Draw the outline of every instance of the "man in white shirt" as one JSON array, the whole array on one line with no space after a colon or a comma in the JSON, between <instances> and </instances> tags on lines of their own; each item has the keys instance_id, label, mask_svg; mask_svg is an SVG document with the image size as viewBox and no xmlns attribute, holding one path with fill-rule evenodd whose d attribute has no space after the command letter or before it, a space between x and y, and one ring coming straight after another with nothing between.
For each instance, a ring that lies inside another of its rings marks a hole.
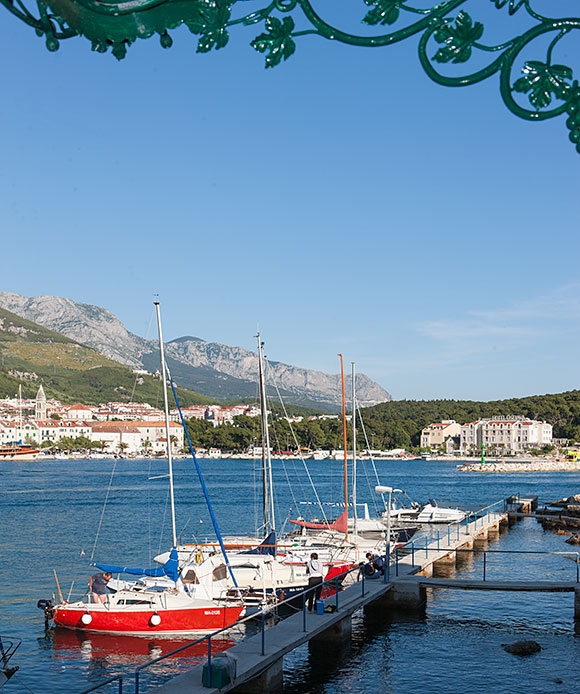
<instances>
[{"instance_id":1,"label":"man in white shirt","mask_svg":"<svg viewBox=\"0 0 580 694\"><path fill-rule=\"evenodd\" d=\"M309 577L308 589L318 586L308 594L307 608L310 613L313 608L314 600L318 601L320 598L322 588L323 576L323 569L322 564L319 560L316 552L312 552L310 560L307 562L306 571Z\"/></svg>"}]
</instances>

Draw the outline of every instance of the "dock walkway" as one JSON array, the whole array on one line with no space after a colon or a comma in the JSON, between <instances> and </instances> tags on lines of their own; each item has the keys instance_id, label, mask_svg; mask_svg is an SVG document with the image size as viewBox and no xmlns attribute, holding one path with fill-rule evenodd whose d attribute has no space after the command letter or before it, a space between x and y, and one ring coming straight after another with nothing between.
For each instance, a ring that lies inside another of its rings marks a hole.
<instances>
[{"instance_id":1,"label":"dock walkway","mask_svg":"<svg viewBox=\"0 0 580 694\"><path fill-rule=\"evenodd\" d=\"M469 590L519 591L524 592L574 592L580 590L580 584L576 582L546 581L516 581L494 580L455 579L417 577L419 578L403 579L426 587L449 588Z\"/></svg>"},{"instance_id":2,"label":"dock walkway","mask_svg":"<svg viewBox=\"0 0 580 694\"><path fill-rule=\"evenodd\" d=\"M436 563L455 563L456 550L473 548L478 541L486 540L490 534L499 534L501 525L508 526L508 514L494 505L476 519L467 519L459 524L448 526L437 536L409 543L392 557L386 583L382 577L368 578L362 580L339 592L338 611L324 614L306 613L306 620L302 611L265 630L264 635L264 652L262 656L262 633L245 639L228 650L227 654L236 659L236 676L233 682L218 689L202 686L203 665L199 665L156 688L156 694L208 694L232 691L276 691L281 683L283 656L306 642L318 640L322 643L341 643L350 637L353 613L373 603L379 606L392 600L393 605L413 604L416 599L413 591L423 591ZM262 676L262 683L246 689L248 683L253 683ZM325 605L335 605L335 596L325 600Z\"/></svg>"},{"instance_id":3,"label":"dock walkway","mask_svg":"<svg viewBox=\"0 0 580 694\"><path fill-rule=\"evenodd\" d=\"M301 645L334 628L340 638L344 620L349 619L348 627L350 631L350 617L353 612L381 598L391 589L391 585L379 579L366 579L364 583L364 595L362 591L362 582L354 584L340 593L339 600L339 608L336 612L320 614L306 612L305 625L303 611L281 621L264 632L264 655L262 655L262 633L255 635L228 649L227 654L235 658L237 662L236 681L219 689L202 686L203 665L198 666L172 679L168 683L154 690L160 694L189 694L227 692L253 679L265 670L281 660L283 656ZM325 605L334 604L335 597L327 598Z\"/></svg>"}]
</instances>

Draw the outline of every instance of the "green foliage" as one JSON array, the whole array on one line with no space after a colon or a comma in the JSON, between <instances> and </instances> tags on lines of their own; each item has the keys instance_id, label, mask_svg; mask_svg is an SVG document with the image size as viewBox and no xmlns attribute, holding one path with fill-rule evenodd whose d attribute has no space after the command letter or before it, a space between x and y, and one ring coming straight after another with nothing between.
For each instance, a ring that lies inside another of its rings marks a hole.
<instances>
[{"instance_id":1,"label":"green foliage","mask_svg":"<svg viewBox=\"0 0 580 694\"><path fill-rule=\"evenodd\" d=\"M444 400L420 401L396 401L385 403L363 410L363 417L368 434L373 434L383 447L399 447L392 442L397 439L395 426L400 426L410 437L413 447L419 444L421 431L425 426L443 419L453 419L462 424L480 419L501 416L520 415L531 419L544 420L552 424L554 438L580 439L580 391L576 390L563 393L487 402Z\"/></svg>"},{"instance_id":2,"label":"green foliage","mask_svg":"<svg viewBox=\"0 0 580 694\"><path fill-rule=\"evenodd\" d=\"M446 400L421 401L392 401L362 410L363 420L371 448L391 449L402 448L419 452L421 431L425 426L443 419L453 419L461 424L480 419L498 416L522 416L537 420L544 420L552 424L554 437L580 440L580 391L570 391L565 393L488 402ZM291 425L282 417L274 413L270 422L270 437L272 448L284 450L295 449L295 435L299 446L306 449L323 449L334 450L343 448L342 419L307 419ZM216 447L231 451L242 451L254 445L261 445L261 427L259 417L238 416L233 423L214 427L211 422L192 420L188 421L188 428L193 445L206 448ZM367 448L359 422L357 442L359 449ZM347 447L352 445L351 427L347 425ZM475 446L471 454L477 456L481 454L481 450ZM541 454L549 453L554 447L544 447Z\"/></svg>"},{"instance_id":3,"label":"green foliage","mask_svg":"<svg viewBox=\"0 0 580 694\"><path fill-rule=\"evenodd\" d=\"M93 349L80 344L0 308L0 353L2 360L0 371L0 397L13 397L18 390L19 380L9 374L10 370L36 374L37 379L23 384L26 396L33 397L39 384L43 384L47 397L60 400L64 404L73 404L80 401L86 404L97 404L110 401L131 401L146 402L154 406L162 406L163 401L161 381L153 375L135 375L131 369L101 355ZM180 404L185 407L198 404L212 404L208 397L177 387Z\"/></svg>"}]
</instances>

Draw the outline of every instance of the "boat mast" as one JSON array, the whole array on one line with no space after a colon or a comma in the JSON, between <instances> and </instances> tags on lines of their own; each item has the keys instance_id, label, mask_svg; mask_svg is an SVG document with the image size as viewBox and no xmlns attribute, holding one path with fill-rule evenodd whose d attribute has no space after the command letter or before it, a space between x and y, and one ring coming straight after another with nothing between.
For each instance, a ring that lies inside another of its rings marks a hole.
<instances>
[{"instance_id":1,"label":"boat mast","mask_svg":"<svg viewBox=\"0 0 580 694\"><path fill-rule=\"evenodd\" d=\"M165 422L167 446L170 500L172 531L172 539L173 547L177 547L177 538L175 512L172 460L169 415L166 375L166 369L162 331L159 301L154 301L156 312L160 349L162 378L164 401L164 406Z\"/></svg>"},{"instance_id":2,"label":"boat mast","mask_svg":"<svg viewBox=\"0 0 580 694\"><path fill-rule=\"evenodd\" d=\"M23 425L22 402L22 387L20 382L19 385L19 436L21 443L23 443L22 438Z\"/></svg>"},{"instance_id":3,"label":"boat mast","mask_svg":"<svg viewBox=\"0 0 580 694\"><path fill-rule=\"evenodd\" d=\"M356 432L356 401L355 378L355 363L352 361L352 426L353 448L353 466L352 477L353 493L352 491L353 501L354 533L355 539L357 536L357 465Z\"/></svg>"},{"instance_id":4,"label":"boat mast","mask_svg":"<svg viewBox=\"0 0 580 694\"><path fill-rule=\"evenodd\" d=\"M347 519L345 538L348 543L348 485L347 462L347 442L346 419L345 396L344 374L343 361L343 355L339 354L341 366L342 401L343 431L344 468L344 486L345 508Z\"/></svg>"},{"instance_id":5,"label":"boat mast","mask_svg":"<svg viewBox=\"0 0 580 694\"><path fill-rule=\"evenodd\" d=\"M270 447L268 421L268 415L266 399L262 349L263 345L261 340L259 331L257 335L258 349L259 371L260 405L261 413L262 452L263 496L264 535L266 535L275 530L275 521L273 495L272 472L271 454Z\"/></svg>"}]
</instances>

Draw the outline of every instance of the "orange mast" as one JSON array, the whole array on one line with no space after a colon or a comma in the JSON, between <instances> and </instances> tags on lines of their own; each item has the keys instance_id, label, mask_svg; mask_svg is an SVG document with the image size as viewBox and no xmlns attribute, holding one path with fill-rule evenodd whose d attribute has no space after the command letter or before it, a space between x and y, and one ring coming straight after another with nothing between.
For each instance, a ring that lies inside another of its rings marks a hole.
<instances>
[{"instance_id":1,"label":"orange mast","mask_svg":"<svg viewBox=\"0 0 580 694\"><path fill-rule=\"evenodd\" d=\"M341 366L342 399L343 430L344 467L344 482L345 504L345 508L347 519L347 523L345 539L348 543L348 485L347 462L347 442L346 421L345 398L344 371L343 366L343 355L339 354Z\"/></svg>"}]
</instances>

